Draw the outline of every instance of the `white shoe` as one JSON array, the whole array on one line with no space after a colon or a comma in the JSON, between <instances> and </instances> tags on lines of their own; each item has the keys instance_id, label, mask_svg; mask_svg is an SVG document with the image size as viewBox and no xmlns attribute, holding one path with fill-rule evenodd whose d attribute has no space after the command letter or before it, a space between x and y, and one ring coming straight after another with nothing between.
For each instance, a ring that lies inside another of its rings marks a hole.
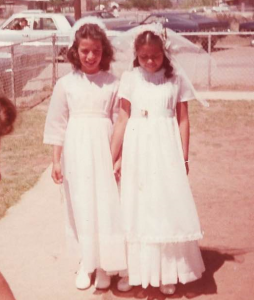
<instances>
[{"instance_id":1,"label":"white shoe","mask_svg":"<svg viewBox=\"0 0 254 300\"><path fill-rule=\"evenodd\" d=\"M83 265L81 262L79 270L77 274L75 283L77 288L80 289L86 289L90 287L91 283L91 274L88 273L84 271Z\"/></svg>"},{"instance_id":2,"label":"white shoe","mask_svg":"<svg viewBox=\"0 0 254 300\"><path fill-rule=\"evenodd\" d=\"M173 295L175 292L176 288L174 284L169 284L165 285L161 285L160 287L160 290L163 294L168 295Z\"/></svg>"},{"instance_id":3,"label":"white shoe","mask_svg":"<svg viewBox=\"0 0 254 300\"><path fill-rule=\"evenodd\" d=\"M128 277L124 277L120 279L117 284L117 289L122 292L126 292L132 289L132 287L133 286L129 285L129 279Z\"/></svg>"},{"instance_id":4,"label":"white shoe","mask_svg":"<svg viewBox=\"0 0 254 300\"><path fill-rule=\"evenodd\" d=\"M95 286L96 289L105 289L109 288L109 287L111 283L111 277L108 275L107 275L105 271L101 269L97 269L96 271Z\"/></svg>"}]
</instances>

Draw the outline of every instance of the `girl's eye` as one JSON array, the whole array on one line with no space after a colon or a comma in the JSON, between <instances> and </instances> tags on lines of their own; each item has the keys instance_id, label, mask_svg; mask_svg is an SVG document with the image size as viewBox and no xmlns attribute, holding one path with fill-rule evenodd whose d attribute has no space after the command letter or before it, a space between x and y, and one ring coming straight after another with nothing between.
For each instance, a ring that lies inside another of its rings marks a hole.
<instances>
[{"instance_id":1,"label":"girl's eye","mask_svg":"<svg viewBox=\"0 0 254 300\"><path fill-rule=\"evenodd\" d=\"M101 50L95 50L91 52L95 55L99 55L101 52ZM82 53L86 55L88 55L90 51L86 50L83 50Z\"/></svg>"},{"instance_id":2,"label":"girl's eye","mask_svg":"<svg viewBox=\"0 0 254 300\"><path fill-rule=\"evenodd\" d=\"M158 55L149 56L151 57L146 56L142 56L142 55L138 57L143 60L148 60L149 59L154 60L158 59L161 55L162 54L156 54Z\"/></svg>"}]
</instances>

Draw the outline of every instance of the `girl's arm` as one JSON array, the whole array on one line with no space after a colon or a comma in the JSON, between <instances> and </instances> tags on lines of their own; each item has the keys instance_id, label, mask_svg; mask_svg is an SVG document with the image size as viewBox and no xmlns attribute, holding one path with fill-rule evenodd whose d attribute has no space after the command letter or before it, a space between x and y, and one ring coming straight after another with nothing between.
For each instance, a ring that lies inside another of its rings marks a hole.
<instances>
[{"instance_id":1,"label":"girl's arm","mask_svg":"<svg viewBox=\"0 0 254 300\"><path fill-rule=\"evenodd\" d=\"M176 107L177 117L180 133L182 144L183 154L185 162L186 170L186 171L188 175L189 169L188 163L189 147L189 142L190 128L188 112L188 103L187 101L185 102L179 102Z\"/></svg>"},{"instance_id":2,"label":"girl's arm","mask_svg":"<svg viewBox=\"0 0 254 300\"><path fill-rule=\"evenodd\" d=\"M44 136L44 143L48 144L53 145L53 156L52 161L53 163L51 176L56 184L61 184L63 181L63 177L60 162L62 150L63 142L64 144L65 132L67 127L69 116L69 110L65 90L64 90L61 78L56 84L54 88L50 103L45 125Z\"/></svg>"},{"instance_id":3,"label":"girl's arm","mask_svg":"<svg viewBox=\"0 0 254 300\"><path fill-rule=\"evenodd\" d=\"M61 160L62 146L57 145L53 145L53 156L52 161L53 163L51 176L55 183L57 184L61 184L63 181L63 176L62 174L60 160Z\"/></svg>"},{"instance_id":4,"label":"girl's arm","mask_svg":"<svg viewBox=\"0 0 254 300\"><path fill-rule=\"evenodd\" d=\"M125 130L130 114L130 109L131 105L129 101L125 99L122 98L120 101L120 108L118 118L115 124L111 142L111 150L113 163L113 165L119 156L123 141L124 134Z\"/></svg>"}]
</instances>

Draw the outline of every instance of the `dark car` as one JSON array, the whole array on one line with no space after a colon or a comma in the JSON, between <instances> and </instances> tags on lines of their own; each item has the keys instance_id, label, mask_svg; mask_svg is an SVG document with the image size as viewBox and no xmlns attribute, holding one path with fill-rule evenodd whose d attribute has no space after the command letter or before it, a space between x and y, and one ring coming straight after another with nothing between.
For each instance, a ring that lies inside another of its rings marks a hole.
<instances>
[{"instance_id":1,"label":"dark car","mask_svg":"<svg viewBox=\"0 0 254 300\"><path fill-rule=\"evenodd\" d=\"M116 28L119 26L125 26L130 24L135 21L131 20L133 19L115 17L112 13L107 11L101 10L97 11L89 11L85 12L82 14L82 18L84 17L93 16L101 19L107 28L110 29Z\"/></svg>"},{"instance_id":2,"label":"dark car","mask_svg":"<svg viewBox=\"0 0 254 300\"><path fill-rule=\"evenodd\" d=\"M169 14L159 13L154 13L150 15L145 19L145 20L140 23L134 23L124 26L119 26L112 29L119 31L126 31L140 25L155 23L159 23L163 24L164 27L169 28L175 31L176 32L194 32L198 31L198 26L196 22L185 20L184 21L180 18L177 16L173 16L173 15L169 17Z\"/></svg>"},{"instance_id":3,"label":"dark car","mask_svg":"<svg viewBox=\"0 0 254 300\"><path fill-rule=\"evenodd\" d=\"M240 23L239 26L239 31L242 32L251 32L249 33L253 32L252 34L248 35L241 35L241 37L251 37L251 41L250 42L251 46L254 46L254 35L253 37L254 31L254 21L250 21L248 22Z\"/></svg>"},{"instance_id":4,"label":"dark car","mask_svg":"<svg viewBox=\"0 0 254 300\"><path fill-rule=\"evenodd\" d=\"M199 31L215 31L219 32L225 31L229 31L229 29L230 25L228 21L220 21L216 19L193 13L174 13L176 14L171 14L183 19L192 21L197 23Z\"/></svg>"},{"instance_id":5,"label":"dark car","mask_svg":"<svg viewBox=\"0 0 254 300\"><path fill-rule=\"evenodd\" d=\"M254 31L254 21L250 21L248 22L240 23L239 26L239 31L243 32Z\"/></svg>"},{"instance_id":6,"label":"dark car","mask_svg":"<svg viewBox=\"0 0 254 300\"><path fill-rule=\"evenodd\" d=\"M137 26L145 24L156 23L162 23L164 28L169 28L176 32L210 32L229 31L229 23L226 21L220 21L193 13L179 13L181 12L170 13L154 13L150 15L143 21L141 23L131 24L127 26L123 26L113 29L116 30L125 31ZM207 50L208 46L208 41L207 37L200 37L197 35L193 36L185 36L193 42L199 42L202 44L203 48ZM219 37L220 36L212 36L212 48L214 47Z\"/></svg>"}]
</instances>

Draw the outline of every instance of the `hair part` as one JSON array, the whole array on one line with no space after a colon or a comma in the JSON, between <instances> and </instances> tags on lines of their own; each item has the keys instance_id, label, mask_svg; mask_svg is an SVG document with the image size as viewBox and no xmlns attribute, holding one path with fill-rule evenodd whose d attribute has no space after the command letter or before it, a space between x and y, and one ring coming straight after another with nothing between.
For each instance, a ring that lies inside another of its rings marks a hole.
<instances>
[{"instance_id":1,"label":"hair part","mask_svg":"<svg viewBox=\"0 0 254 300\"><path fill-rule=\"evenodd\" d=\"M169 78L173 77L174 73L173 72L174 70L169 59L166 56L163 47L163 42L159 36L155 34L151 31L144 31L144 32L138 35L134 42L135 52L137 53L140 48L144 45L149 44L154 44L160 47L164 54L162 66L165 70L165 78ZM140 66L138 58L138 56L137 55L133 62L133 66L135 67L139 67Z\"/></svg>"},{"instance_id":2,"label":"hair part","mask_svg":"<svg viewBox=\"0 0 254 300\"><path fill-rule=\"evenodd\" d=\"M12 132L13 130L13 125L15 121L17 116L17 112L15 107L13 103L7 97L1 96L0 99L0 137L8 134Z\"/></svg>"},{"instance_id":3,"label":"hair part","mask_svg":"<svg viewBox=\"0 0 254 300\"><path fill-rule=\"evenodd\" d=\"M114 53L113 50L112 46L104 31L96 24L85 24L78 29L75 34L75 39L72 46L69 49L67 53L67 57L70 63L73 65L74 69L79 70L82 68L82 65L79 57L78 50L81 39L88 39L97 40L101 41L102 47L102 56L100 64L100 70L104 71L108 71L110 67L110 63L112 62Z\"/></svg>"}]
</instances>

